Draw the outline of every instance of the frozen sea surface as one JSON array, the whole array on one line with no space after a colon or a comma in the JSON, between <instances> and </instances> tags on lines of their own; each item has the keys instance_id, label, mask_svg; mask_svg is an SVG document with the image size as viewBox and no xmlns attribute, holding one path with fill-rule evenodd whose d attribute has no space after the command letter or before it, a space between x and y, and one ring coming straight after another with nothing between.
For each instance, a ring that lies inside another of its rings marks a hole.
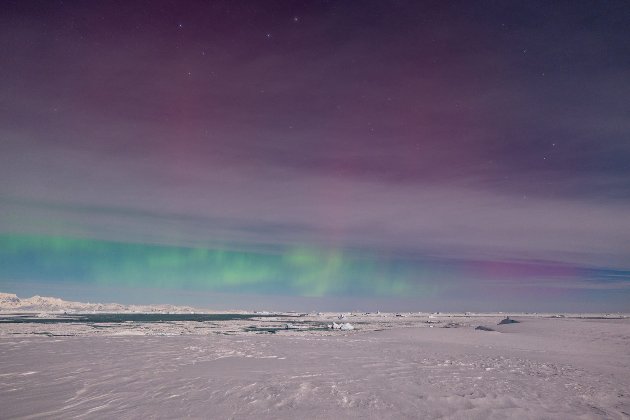
<instances>
[{"instance_id":1,"label":"frozen sea surface","mask_svg":"<svg viewBox=\"0 0 630 420\"><path fill-rule=\"evenodd\" d=\"M430 321L411 318L374 321L380 328L374 329L366 320L361 329L348 332L290 331L273 334L241 333L227 336L223 333L185 334L167 336L127 335L119 328L115 334L80 334L64 337L35 335L34 330L0 330L0 418L293 418L428 418L481 419L528 418L587 419L630 418L630 319L559 319L519 317L519 324L496 325L499 318L466 318L466 323L433 316ZM497 331L475 331L475 326L483 324Z\"/></svg>"},{"instance_id":2,"label":"frozen sea surface","mask_svg":"<svg viewBox=\"0 0 630 420\"><path fill-rule=\"evenodd\" d=\"M229 313L210 314L202 313L93 313L71 314L57 314L49 315L21 313L15 314L4 314L0 313L0 324L24 323L45 324L82 323L88 324L117 323L131 322L148 324L153 323L182 322L204 322L246 320L254 318L260 318L271 317L272 315Z\"/></svg>"}]
</instances>

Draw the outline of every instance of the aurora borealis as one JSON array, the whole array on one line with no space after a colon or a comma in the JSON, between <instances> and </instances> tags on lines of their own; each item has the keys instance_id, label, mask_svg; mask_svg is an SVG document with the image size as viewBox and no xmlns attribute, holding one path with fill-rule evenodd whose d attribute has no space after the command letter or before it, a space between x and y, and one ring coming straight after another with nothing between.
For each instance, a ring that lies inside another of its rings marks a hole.
<instances>
[{"instance_id":1,"label":"aurora borealis","mask_svg":"<svg viewBox=\"0 0 630 420\"><path fill-rule=\"evenodd\" d=\"M0 7L0 292L49 294L79 300L171 302L226 308L354 310L630 310L630 47L627 41L630 7L626 2L540 2L274 1L150 2L6 1Z\"/></svg>"}]
</instances>

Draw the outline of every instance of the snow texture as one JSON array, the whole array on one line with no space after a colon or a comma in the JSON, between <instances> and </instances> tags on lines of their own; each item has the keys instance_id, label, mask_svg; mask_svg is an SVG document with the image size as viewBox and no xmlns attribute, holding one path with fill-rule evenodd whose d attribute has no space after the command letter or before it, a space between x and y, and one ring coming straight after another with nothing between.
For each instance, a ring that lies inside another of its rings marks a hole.
<instances>
[{"instance_id":1,"label":"snow texture","mask_svg":"<svg viewBox=\"0 0 630 420\"><path fill-rule=\"evenodd\" d=\"M505 314L448 314L406 313L403 318L390 314L349 314L354 330L328 329L339 314L279 314L272 316L216 322L130 322L95 325L72 323L0 322L0 418L9 418L228 418L322 418L418 418L489 419L519 418L546 419L621 419L630 417L630 319L626 315L510 314L518 323L497 325Z\"/></svg>"}]
</instances>

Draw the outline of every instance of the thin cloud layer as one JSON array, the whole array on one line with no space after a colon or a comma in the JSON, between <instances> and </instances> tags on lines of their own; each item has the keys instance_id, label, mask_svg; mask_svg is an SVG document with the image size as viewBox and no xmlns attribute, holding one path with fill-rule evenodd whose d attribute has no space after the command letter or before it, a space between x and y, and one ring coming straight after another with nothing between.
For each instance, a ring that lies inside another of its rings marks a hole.
<instances>
[{"instance_id":1,"label":"thin cloud layer","mask_svg":"<svg viewBox=\"0 0 630 420\"><path fill-rule=\"evenodd\" d=\"M560 284L572 289L610 290L601 273L616 273L621 290L626 290L630 236L630 154L627 98L630 94L627 5L621 2L556 4L540 3L480 5L467 2L363 2L360 8L336 1L299 5L290 2L248 3L217 2L181 5L158 1L141 7L143 2L38 4L30 2L1 5L0 97L0 234L70 238L277 255L303 248L347 256L368 255L375 261L423 261L451 268L445 282L464 266L473 271L470 282L491 285L470 263L511 264L504 276ZM545 267L549 264L575 269L559 283ZM376 297L395 278L371 282ZM313 275L305 290L325 290ZM537 267L531 274L519 271L522 262ZM409 276L428 281L417 266ZM257 292L276 293L264 281ZM517 301L518 287L505 299Z\"/></svg>"}]
</instances>

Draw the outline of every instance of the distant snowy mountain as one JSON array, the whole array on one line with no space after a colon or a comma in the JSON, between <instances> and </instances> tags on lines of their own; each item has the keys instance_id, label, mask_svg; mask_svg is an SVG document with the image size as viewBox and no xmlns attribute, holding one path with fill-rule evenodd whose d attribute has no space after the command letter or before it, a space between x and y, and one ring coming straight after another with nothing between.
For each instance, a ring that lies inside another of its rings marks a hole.
<instances>
[{"instance_id":1,"label":"distant snowy mountain","mask_svg":"<svg viewBox=\"0 0 630 420\"><path fill-rule=\"evenodd\" d=\"M20 299L17 295L8 293L0 293L0 311L5 312L63 312L74 313L97 312L109 312L113 313L126 312L156 312L185 313L196 312L195 308L170 305L125 305L114 303L87 303L67 301L58 298L50 297L34 296L30 298Z\"/></svg>"}]
</instances>

